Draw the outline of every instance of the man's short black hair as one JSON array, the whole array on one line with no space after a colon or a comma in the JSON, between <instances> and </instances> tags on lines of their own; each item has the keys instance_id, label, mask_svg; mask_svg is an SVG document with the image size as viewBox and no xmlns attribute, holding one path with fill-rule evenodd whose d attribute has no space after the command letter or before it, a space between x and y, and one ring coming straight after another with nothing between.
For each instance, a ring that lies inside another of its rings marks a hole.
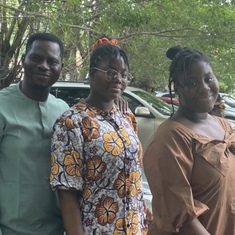
<instances>
[{"instance_id":1,"label":"man's short black hair","mask_svg":"<svg viewBox=\"0 0 235 235\"><path fill-rule=\"evenodd\" d=\"M61 60L63 60L64 54L64 46L62 41L56 36L50 33L34 33L36 34L32 34L28 39L26 45L26 53L24 54L27 54L30 50L32 47L33 42L37 40L48 41L54 42L58 44L60 48L61 56Z\"/></svg>"}]
</instances>

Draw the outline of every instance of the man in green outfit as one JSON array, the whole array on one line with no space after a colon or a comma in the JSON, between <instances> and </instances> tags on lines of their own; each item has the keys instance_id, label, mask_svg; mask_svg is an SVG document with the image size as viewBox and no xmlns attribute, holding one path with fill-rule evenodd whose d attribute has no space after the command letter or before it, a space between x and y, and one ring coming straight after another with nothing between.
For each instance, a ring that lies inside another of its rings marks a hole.
<instances>
[{"instance_id":1,"label":"man in green outfit","mask_svg":"<svg viewBox=\"0 0 235 235\"><path fill-rule=\"evenodd\" d=\"M59 206L56 200L56 194L51 190L49 182L50 168L50 157L51 133L54 121L69 107L63 100L57 99L49 93L52 85L58 80L63 64L64 47L60 39L53 35L48 33L36 33L29 37L26 46L26 51L22 59L24 71L24 78L20 83L11 86L0 91L0 99L1 103L0 108L0 234L5 235L62 235L64 231Z\"/></svg>"}]
</instances>

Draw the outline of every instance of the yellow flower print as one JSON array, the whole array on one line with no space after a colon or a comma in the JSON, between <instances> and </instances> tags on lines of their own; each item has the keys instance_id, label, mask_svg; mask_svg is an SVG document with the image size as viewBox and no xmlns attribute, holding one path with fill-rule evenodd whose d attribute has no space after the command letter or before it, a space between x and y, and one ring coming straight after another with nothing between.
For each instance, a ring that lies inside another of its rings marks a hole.
<instances>
[{"instance_id":1,"label":"yellow flower print","mask_svg":"<svg viewBox=\"0 0 235 235\"><path fill-rule=\"evenodd\" d=\"M121 235L126 234L125 231L125 229L127 224L127 220L124 218L120 218L116 221L115 228L115 229L113 234L116 235Z\"/></svg>"},{"instance_id":2,"label":"yellow flower print","mask_svg":"<svg viewBox=\"0 0 235 235\"><path fill-rule=\"evenodd\" d=\"M86 117L82 119L82 123L83 125L82 130L84 138L85 141L88 142L92 140L93 139L97 139L99 136L99 130L98 130L100 126L97 122L92 120L88 117Z\"/></svg>"},{"instance_id":3,"label":"yellow flower print","mask_svg":"<svg viewBox=\"0 0 235 235\"><path fill-rule=\"evenodd\" d=\"M127 228L127 234L136 234L138 231L138 225L139 221L137 213L136 213L133 211L129 211L130 224L129 225Z\"/></svg>"},{"instance_id":4,"label":"yellow flower print","mask_svg":"<svg viewBox=\"0 0 235 235\"><path fill-rule=\"evenodd\" d=\"M79 103L75 104L75 107L79 110L84 111L87 106L86 103L82 102L77 102Z\"/></svg>"},{"instance_id":5,"label":"yellow flower print","mask_svg":"<svg viewBox=\"0 0 235 235\"><path fill-rule=\"evenodd\" d=\"M95 156L87 160L86 168L86 176L88 180L92 180L96 181L100 179L102 177L102 173L106 170L106 163L102 161L101 157L97 156Z\"/></svg>"},{"instance_id":6,"label":"yellow flower print","mask_svg":"<svg viewBox=\"0 0 235 235\"><path fill-rule=\"evenodd\" d=\"M72 129L76 128L77 127L72 119L68 118L67 117L64 121L67 128Z\"/></svg>"},{"instance_id":7,"label":"yellow flower print","mask_svg":"<svg viewBox=\"0 0 235 235\"><path fill-rule=\"evenodd\" d=\"M97 115L95 111L96 110L94 110L87 105L88 104L84 102L80 102L76 104L75 105L75 106L78 110L85 111L89 117L93 118Z\"/></svg>"},{"instance_id":8,"label":"yellow flower print","mask_svg":"<svg viewBox=\"0 0 235 235\"><path fill-rule=\"evenodd\" d=\"M124 138L126 142L126 146L127 144L129 146L131 143L129 136L129 134L122 128L121 127L120 131Z\"/></svg>"},{"instance_id":9,"label":"yellow flower print","mask_svg":"<svg viewBox=\"0 0 235 235\"><path fill-rule=\"evenodd\" d=\"M72 129L76 128L77 127L74 122L70 117L66 117L62 116L59 121L58 124L62 126L63 125L65 125L67 128Z\"/></svg>"},{"instance_id":10,"label":"yellow flower print","mask_svg":"<svg viewBox=\"0 0 235 235\"><path fill-rule=\"evenodd\" d=\"M141 229L141 235L147 235L148 229L148 227L145 227Z\"/></svg>"},{"instance_id":11,"label":"yellow flower print","mask_svg":"<svg viewBox=\"0 0 235 235\"><path fill-rule=\"evenodd\" d=\"M127 113L125 116L127 120L133 128L136 134L138 131L138 127L136 119L133 113Z\"/></svg>"},{"instance_id":12,"label":"yellow flower print","mask_svg":"<svg viewBox=\"0 0 235 235\"><path fill-rule=\"evenodd\" d=\"M84 201L87 201L91 195L92 193L90 189L87 189L83 190L83 197Z\"/></svg>"},{"instance_id":13,"label":"yellow flower print","mask_svg":"<svg viewBox=\"0 0 235 235\"><path fill-rule=\"evenodd\" d=\"M113 186L116 191L117 189L117 193L120 198L123 198L125 195L125 181L126 177L125 176L125 172L120 172L118 176L118 179L116 179Z\"/></svg>"},{"instance_id":14,"label":"yellow flower print","mask_svg":"<svg viewBox=\"0 0 235 235\"><path fill-rule=\"evenodd\" d=\"M95 217L98 219L98 223L103 226L107 224L112 224L114 221L116 217L116 213L117 213L119 208L117 202L114 202L114 199L110 197L106 197L103 201L102 204L97 205L97 206L95 210Z\"/></svg>"},{"instance_id":15,"label":"yellow flower print","mask_svg":"<svg viewBox=\"0 0 235 235\"><path fill-rule=\"evenodd\" d=\"M123 150L123 143L121 139L116 132L109 132L111 133L106 133L103 135L104 143L104 147L106 151L110 153L114 156L116 156L120 155L121 151L122 148Z\"/></svg>"},{"instance_id":16,"label":"yellow flower print","mask_svg":"<svg viewBox=\"0 0 235 235\"><path fill-rule=\"evenodd\" d=\"M66 152L66 155L64 159L65 171L68 175L75 176L73 175L80 176L81 176L81 173L82 161L78 152L74 151L72 152Z\"/></svg>"},{"instance_id":17,"label":"yellow flower print","mask_svg":"<svg viewBox=\"0 0 235 235\"><path fill-rule=\"evenodd\" d=\"M97 114L98 113L94 112L94 110L90 110L89 107L86 111L87 115L92 118L96 117Z\"/></svg>"},{"instance_id":18,"label":"yellow flower print","mask_svg":"<svg viewBox=\"0 0 235 235\"><path fill-rule=\"evenodd\" d=\"M128 224L128 222L126 218L120 218L116 221L114 233L112 234L117 235L121 235L126 234L130 235L137 234L138 230L138 215L132 211L130 211L129 214L129 220L130 218L129 226L127 226ZM126 232L125 230L126 227Z\"/></svg>"},{"instance_id":19,"label":"yellow flower print","mask_svg":"<svg viewBox=\"0 0 235 235\"><path fill-rule=\"evenodd\" d=\"M141 144L139 141L139 146L138 159L138 163L141 167L142 166L143 154L143 149Z\"/></svg>"},{"instance_id":20,"label":"yellow flower print","mask_svg":"<svg viewBox=\"0 0 235 235\"><path fill-rule=\"evenodd\" d=\"M57 124L60 126L63 126L65 122L66 118L62 116L61 115L60 119L59 119Z\"/></svg>"},{"instance_id":21,"label":"yellow flower print","mask_svg":"<svg viewBox=\"0 0 235 235\"><path fill-rule=\"evenodd\" d=\"M56 163L55 158L54 156L51 156L51 169L50 180L52 181L54 179L55 175L57 175L59 171L59 165Z\"/></svg>"},{"instance_id":22,"label":"yellow flower print","mask_svg":"<svg viewBox=\"0 0 235 235\"><path fill-rule=\"evenodd\" d=\"M136 172L131 172L130 174L128 184L129 182L128 189L130 191L130 195L133 197L140 191L141 187L141 175L139 171L134 171Z\"/></svg>"}]
</instances>

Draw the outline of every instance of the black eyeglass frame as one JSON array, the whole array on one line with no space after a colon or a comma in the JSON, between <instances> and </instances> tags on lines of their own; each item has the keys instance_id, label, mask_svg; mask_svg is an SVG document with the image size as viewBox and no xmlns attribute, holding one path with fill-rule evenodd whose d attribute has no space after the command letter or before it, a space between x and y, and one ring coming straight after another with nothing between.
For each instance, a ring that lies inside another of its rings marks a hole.
<instances>
[{"instance_id":1,"label":"black eyeglass frame","mask_svg":"<svg viewBox=\"0 0 235 235\"><path fill-rule=\"evenodd\" d=\"M96 67L94 67L92 68L98 71L102 72L106 74L105 77L106 80L110 82L112 82L117 75L118 77L118 74L120 74L122 79L122 80L126 80L128 81L132 79L132 75L128 72L129 73L120 73L115 70L113 69L103 70Z\"/></svg>"}]
</instances>

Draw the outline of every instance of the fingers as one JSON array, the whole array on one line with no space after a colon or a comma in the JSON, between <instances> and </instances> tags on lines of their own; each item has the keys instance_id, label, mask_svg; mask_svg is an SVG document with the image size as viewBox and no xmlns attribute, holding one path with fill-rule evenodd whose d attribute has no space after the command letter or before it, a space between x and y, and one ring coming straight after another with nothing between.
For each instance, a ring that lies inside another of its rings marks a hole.
<instances>
[{"instance_id":1,"label":"fingers","mask_svg":"<svg viewBox=\"0 0 235 235\"><path fill-rule=\"evenodd\" d=\"M128 106L128 102L123 99L120 97L116 99L115 98L114 103L118 106L119 110L123 113L121 114L126 114L129 108Z\"/></svg>"},{"instance_id":2,"label":"fingers","mask_svg":"<svg viewBox=\"0 0 235 235\"><path fill-rule=\"evenodd\" d=\"M125 112L124 114L126 114L129 108L128 103L127 101L123 101L126 103L124 103L125 107L124 113Z\"/></svg>"},{"instance_id":3,"label":"fingers","mask_svg":"<svg viewBox=\"0 0 235 235\"><path fill-rule=\"evenodd\" d=\"M144 222L147 227L149 227L151 224L153 220L153 217L152 212L149 208L145 208L145 211L146 217Z\"/></svg>"}]
</instances>

